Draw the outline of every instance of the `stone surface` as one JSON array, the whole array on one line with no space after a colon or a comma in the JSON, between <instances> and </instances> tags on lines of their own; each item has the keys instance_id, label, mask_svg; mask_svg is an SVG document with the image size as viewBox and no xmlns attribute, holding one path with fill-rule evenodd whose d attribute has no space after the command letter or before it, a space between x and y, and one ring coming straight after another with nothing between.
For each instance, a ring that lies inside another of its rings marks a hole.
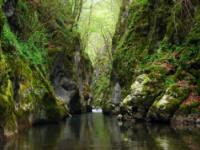
<instances>
[{"instance_id":1,"label":"stone surface","mask_svg":"<svg viewBox=\"0 0 200 150\"><path fill-rule=\"evenodd\" d=\"M120 104L121 100L121 88L119 83L117 82L115 85L115 86L113 90L112 99L112 103L116 105Z\"/></svg>"},{"instance_id":2,"label":"stone surface","mask_svg":"<svg viewBox=\"0 0 200 150\"><path fill-rule=\"evenodd\" d=\"M154 101L156 97L160 94L159 83L157 79L155 77L154 79L149 77L147 74L144 74L137 77L135 82L131 85L131 93L123 100L122 105L122 109L126 111L127 110L129 114L131 114L132 117L138 119L145 119L146 114L149 108ZM155 86L156 85L158 86Z\"/></svg>"},{"instance_id":3,"label":"stone surface","mask_svg":"<svg viewBox=\"0 0 200 150\"><path fill-rule=\"evenodd\" d=\"M170 120L173 116L173 115L179 107L182 102L186 97L187 99L188 93L189 91L187 87L180 87L176 85L173 85L167 89L161 98L159 97L152 105L149 111L148 112L147 117L149 120L160 121L170 121Z\"/></svg>"}]
</instances>

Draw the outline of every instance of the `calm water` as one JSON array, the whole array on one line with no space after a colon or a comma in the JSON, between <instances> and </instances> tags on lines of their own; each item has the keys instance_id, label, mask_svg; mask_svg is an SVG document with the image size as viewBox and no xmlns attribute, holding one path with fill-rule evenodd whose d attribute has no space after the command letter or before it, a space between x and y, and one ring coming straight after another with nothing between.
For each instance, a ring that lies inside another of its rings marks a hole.
<instances>
[{"instance_id":1,"label":"calm water","mask_svg":"<svg viewBox=\"0 0 200 150\"><path fill-rule=\"evenodd\" d=\"M131 125L131 128L128 128L120 126L116 119L111 117L104 116L98 112L93 114L87 114L70 118L66 122L62 124L56 125L40 126L25 130L21 131L21 132L16 138L9 141L4 145L0 146L0 149L11 150L190 150L200 150L200 129L196 128L185 128L173 129L168 126L157 126L141 124L137 124Z\"/></svg>"}]
</instances>

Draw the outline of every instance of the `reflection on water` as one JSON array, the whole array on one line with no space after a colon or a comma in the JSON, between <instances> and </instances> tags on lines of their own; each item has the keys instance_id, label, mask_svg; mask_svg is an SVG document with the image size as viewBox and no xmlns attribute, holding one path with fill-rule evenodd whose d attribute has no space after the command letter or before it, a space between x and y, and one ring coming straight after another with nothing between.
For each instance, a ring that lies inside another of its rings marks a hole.
<instances>
[{"instance_id":1,"label":"reflection on water","mask_svg":"<svg viewBox=\"0 0 200 150\"><path fill-rule=\"evenodd\" d=\"M198 128L192 129L173 129L168 126L158 125L157 126L141 124L132 124L131 128L121 127L119 126L117 121L114 117L110 117L104 116L98 112L94 114L87 114L79 116L75 116L71 118L67 119L65 123L57 125L52 125L36 127L22 131L20 133L16 138L9 141L4 145L0 145L0 149L11 150L190 150L200 150L200 131Z\"/></svg>"}]
</instances>

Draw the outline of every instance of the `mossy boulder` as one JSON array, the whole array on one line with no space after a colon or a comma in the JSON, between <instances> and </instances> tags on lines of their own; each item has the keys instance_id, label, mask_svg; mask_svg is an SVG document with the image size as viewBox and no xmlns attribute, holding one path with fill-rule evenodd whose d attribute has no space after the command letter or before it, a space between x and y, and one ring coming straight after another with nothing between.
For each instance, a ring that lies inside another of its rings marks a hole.
<instances>
[{"instance_id":1,"label":"mossy boulder","mask_svg":"<svg viewBox=\"0 0 200 150\"><path fill-rule=\"evenodd\" d=\"M30 126L36 123L47 122L57 122L65 118L68 114L68 108L64 105L62 101L55 96L53 89L49 83L46 77L44 77L40 70L36 69L27 62L19 57L15 57L15 59L10 59L14 57L8 57L1 53L0 58L0 71L1 69L0 76L0 110L1 113L0 118L0 127L3 128L3 134L7 137L17 133L19 127L25 127Z\"/></svg>"},{"instance_id":2,"label":"mossy boulder","mask_svg":"<svg viewBox=\"0 0 200 150\"><path fill-rule=\"evenodd\" d=\"M58 121L67 116L68 112L68 109L66 105L65 107L63 102L55 96L53 89L48 81L40 72L40 70L31 70L29 66L25 63L24 62L19 60L16 64L17 66L18 64L18 69L16 70L16 74L18 78L16 85L14 85L18 87L15 92L15 99L16 111L18 116L18 120L19 124L21 124L26 125L24 124L31 125L41 121L45 122L49 122Z\"/></svg>"},{"instance_id":3,"label":"mossy boulder","mask_svg":"<svg viewBox=\"0 0 200 150\"><path fill-rule=\"evenodd\" d=\"M91 87L90 87L92 76L92 68L91 63L87 57L83 54L80 51L76 50L77 51L73 57L72 53L69 59L70 52L64 51L66 52L55 52L54 58L51 63L53 64L51 71L50 79L55 91L56 96L60 98L65 104L65 105L69 107L69 110L71 114L79 114L83 112L87 112L87 107L92 104L91 103ZM76 46L81 43L76 43L77 44Z\"/></svg>"},{"instance_id":4,"label":"mossy boulder","mask_svg":"<svg viewBox=\"0 0 200 150\"><path fill-rule=\"evenodd\" d=\"M175 112L179 107L181 103L188 95L189 91L188 87L182 87L175 84L176 85L171 85L171 86L167 88L163 95L157 98L157 100L153 103L148 112L147 116L148 120L159 121L170 121L170 120Z\"/></svg>"},{"instance_id":5,"label":"mossy boulder","mask_svg":"<svg viewBox=\"0 0 200 150\"><path fill-rule=\"evenodd\" d=\"M8 76L8 65L6 62L5 58L1 53L0 56L0 115L0 127L3 128L4 135L6 136L10 136L16 133L17 131L17 125L16 118L14 114L14 110L13 95L13 86L11 81Z\"/></svg>"},{"instance_id":6,"label":"mossy boulder","mask_svg":"<svg viewBox=\"0 0 200 150\"><path fill-rule=\"evenodd\" d=\"M170 121L170 120L182 122L185 118L187 122L196 122L193 120L199 120L199 102L198 98L193 103L189 104L184 102L188 95L190 90L195 87L197 91L196 97L198 97L200 93L199 78L200 41L199 36L200 30L200 1L196 0L140 0L133 0L127 5L126 9L122 10L121 14L126 13L127 17L125 18L121 17L122 23L119 22L119 26L113 39L114 49L112 79L114 84L116 79L120 83L123 97L130 93L123 101L121 109L121 112L135 118L140 118L145 119L146 117L150 120L155 121ZM146 77L140 82L135 82L132 86L137 88L130 89L131 83L138 80L138 75L147 74L148 76L147 80L149 84L142 84ZM151 74L160 81L153 85L151 82L152 79ZM187 85L183 84L187 81Z\"/></svg>"},{"instance_id":7,"label":"mossy boulder","mask_svg":"<svg viewBox=\"0 0 200 150\"><path fill-rule=\"evenodd\" d=\"M133 118L140 119L145 119L146 114L149 108L155 100L156 97L160 94L161 90L161 85L162 85L158 78L145 74L144 74L137 77L135 82L132 84L131 88L131 92L123 101L121 105L122 105L122 109L126 111L128 110L128 114L129 112Z\"/></svg>"},{"instance_id":8,"label":"mossy boulder","mask_svg":"<svg viewBox=\"0 0 200 150\"><path fill-rule=\"evenodd\" d=\"M197 93L191 92L189 96L190 97L187 97L180 106L179 108L174 115L172 121L173 124L200 124L200 98Z\"/></svg>"},{"instance_id":9,"label":"mossy boulder","mask_svg":"<svg viewBox=\"0 0 200 150\"><path fill-rule=\"evenodd\" d=\"M1 87L0 96L0 110L1 114L0 119L1 121L0 126L3 127L4 132L3 134L7 137L8 137L18 132L16 131L18 130L16 117L14 113L13 93L13 91L12 83L9 79L5 81L4 80L3 87Z\"/></svg>"}]
</instances>

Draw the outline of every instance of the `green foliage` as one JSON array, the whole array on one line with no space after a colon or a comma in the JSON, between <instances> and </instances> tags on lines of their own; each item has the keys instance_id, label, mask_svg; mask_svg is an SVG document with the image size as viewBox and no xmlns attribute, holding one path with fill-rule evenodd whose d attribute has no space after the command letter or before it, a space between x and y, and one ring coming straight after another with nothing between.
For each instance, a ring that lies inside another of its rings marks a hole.
<instances>
[{"instance_id":1,"label":"green foliage","mask_svg":"<svg viewBox=\"0 0 200 150\"><path fill-rule=\"evenodd\" d=\"M200 105L200 102L193 102L189 105L182 104L179 109L180 112L183 113L188 114L192 113L195 109L196 107L197 109Z\"/></svg>"},{"instance_id":2,"label":"green foliage","mask_svg":"<svg viewBox=\"0 0 200 150\"><path fill-rule=\"evenodd\" d=\"M43 33L37 32L33 33L26 42L23 42L19 40L15 34L11 31L9 26L7 25L9 24L5 24L3 28L2 37L2 46L4 51L10 52L15 51L19 54L24 58L29 60L34 64L45 64L44 59L46 55L46 51L45 46L47 42L45 35Z\"/></svg>"},{"instance_id":3,"label":"green foliage","mask_svg":"<svg viewBox=\"0 0 200 150\"><path fill-rule=\"evenodd\" d=\"M112 56L111 52L112 42L112 37L114 34L116 25L118 18L119 13L121 4L121 0L117 0L113 1L111 0L95 1L91 0L83 1L83 6L82 11L78 25L78 32L80 33L82 42L82 46L84 50L88 55L92 63L95 72L99 72L93 74L93 84L94 104L97 105L101 105L105 99L108 99L109 91L110 79L110 75L112 67Z\"/></svg>"},{"instance_id":4,"label":"green foliage","mask_svg":"<svg viewBox=\"0 0 200 150\"><path fill-rule=\"evenodd\" d=\"M17 20L18 30L16 31L18 36L24 41L28 40L35 32L39 32L45 34L46 30L44 26L39 19L40 14L39 13L36 9L27 2L22 0L19 0L17 4L16 9L20 12L17 15ZM32 7L33 7L34 8L30 8Z\"/></svg>"},{"instance_id":5,"label":"green foliage","mask_svg":"<svg viewBox=\"0 0 200 150\"><path fill-rule=\"evenodd\" d=\"M102 75L97 78L99 79L93 79L93 92L95 100L93 103L93 105L98 106L102 106L102 104L104 101L106 94L110 94L109 91L110 93L109 88L110 82L109 77L105 75Z\"/></svg>"},{"instance_id":6,"label":"green foliage","mask_svg":"<svg viewBox=\"0 0 200 150\"><path fill-rule=\"evenodd\" d=\"M1 32L5 19L5 15L4 17L2 10L0 10L0 32ZM1 3L0 6L1 7L2 7Z\"/></svg>"},{"instance_id":7,"label":"green foliage","mask_svg":"<svg viewBox=\"0 0 200 150\"><path fill-rule=\"evenodd\" d=\"M5 22L3 27L2 36L2 46L4 51L11 53L17 53L23 58L28 60L32 63L37 65L40 64L45 64L46 62L47 51L46 47L48 43L47 39L47 35L45 29L42 25L38 19L38 14L37 12L30 9L29 5L25 2L21 0L17 2L17 9L19 10L19 14L17 16L17 20L16 24L18 24L18 31L12 31L9 24Z\"/></svg>"},{"instance_id":8,"label":"green foliage","mask_svg":"<svg viewBox=\"0 0 200 150\"><path fill-rule=\"evenodd\" d=\"M94 65L98 65L100 66L98 62L95 60L99 59L99 56L104 57L108 57L106 58L110 59L108 53L112 52L111 51L112 37L115 31L115 29L116 23L118 19L119 9L121 4L121 0L116 0L115 2L111 0L106 0L98 2L93 1L91 0L87 0L83 5L83 9L80 18L79 22L78 31L80 32L82 41L83 41L83 45L85 45L85 52L88 53L89 57ZM106 61L105 64L107 63Z\"/></svg>"},{"instance_id":9,"label":"green foliage","mask_svg":"<svg viewBox=\"0 0 200 150\"><path fill-rule=\"evenodd\" d=\"M5 23L3 27L2 39L3 50L8 52L16 52L24 58L28 60L32 63L38 65L44 65L48 63L47 55L49 50L47 45L51 45L51 47L56 47L56 49L63 49L70 50L68 53L70 58L73 54L72 51L74 51L73 46L74 40L77 36L77 34L72 33L73 18L72 17L71 2L59 2L55 0L49 1L45 0L40 2L34 2L36 1L31 2L23 0L18 0L17 5L16 22L17 28L15 31L11 30L9 23Z\"/></svg>"},{"instance_id":10,"label":"green foliage","mask_svg":"<svg viewBox=\"0 0 200 150\"><path fill-rule=\"evenodd\" d=\"M65 70L73 72L73 70L74 52L79 44L79 34L73 31L73 27L75 23L75 17L72 11L72 6L75 1L41 0L43 1L19 0L15 1L17 4L13 15L8 18L4 13L3 6L6 1L0 0L0 64L0 126L10 134L15 133L19 124L25 126L41 119L41 112L45 113L42 119L46 119L46 121L57 121L66 117L68 111L65 107L61 100L57 99L53 88L48 78L50 72L48 67L52 66L54 59L50 59L49 54L52 49L55 51L51 54L55 57L61 52L67 55L66 60L69 66L70 70ZM29 119L31 113L32 120Z\"/></svg>"},{"instance_id":11,"label":"green foliage","mask_svg":"<svg viewBox=\"0 0 200 150\"><path fill-rule=\"evenodd\" d=\"M148 4L148 0L134 0L135 6L136 4L139 5L144 5Z\"/></svg>"},{"instance_id":12,"label":"green foliage","mask_svg":"<svg viewBox=\"0 0 200 150\"><path fill-rule=\"evenodd\" d=\"M165 81L165 85L168 87L175 84L177 81L175 80L177 79L173 77L175 76L168 76L170 77L166 77Z\"/></svg>"},{"instance_id":13,"label":"green foliage","mask_svg":"<svg viewBox=\"0 0 200 150\"><path fill-rule=\"evenodd\" d=\"M118 44L114 46L117 48L114 54L113 69L115 76L119 79L122 86L126 89L130 86L130 81L134 80L137 75L145 72L146 73L156 72L160 74L165 81L166 86L173 84L181 79L181 75L185 70L189 71L190 64L190 60L197 61L199 56L199 42L198 38L199 20L199 3L195 1L196 2L187 3L187 6L180 1L174 1L176 2L168 1L145 1L134 0L129 7L129 15L127 21L126 31L121 37L120 41L113 41ZM169 72L166 71L167 67L166 68L160 67L164 64L170 64L167 66L175 69ZM194 9L194 5L198 5L195 10ZM185 80L188 77L184 77Z\"/></svg>"}]
</instances>

